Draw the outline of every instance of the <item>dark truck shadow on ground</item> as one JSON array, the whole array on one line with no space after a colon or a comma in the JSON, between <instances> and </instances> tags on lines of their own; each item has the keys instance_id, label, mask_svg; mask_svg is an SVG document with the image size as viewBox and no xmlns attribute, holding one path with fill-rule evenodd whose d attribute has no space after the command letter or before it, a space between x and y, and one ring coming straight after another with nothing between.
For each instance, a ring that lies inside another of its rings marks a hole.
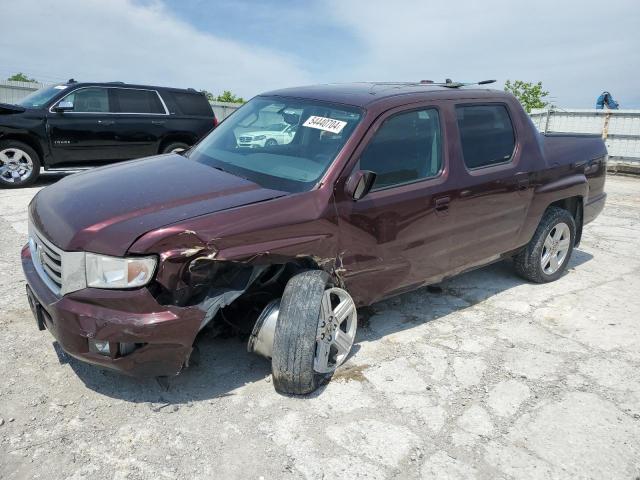
<instances>
[{"instance_id":1,"label":"dark truck shadow on ground","mask_svg":"<svg viewBox=\"0 0 640 480\"><path fill-rule=\"evenodd\" d=\"M252 382L266 381L270 374L270 361L246 351L246 342L238 337L226 338L216 338L210 330L204 330L196 341L197 359L178 376L169 378L164 384L155 379L135 379L86 364L57 351L62 363L67 363L88 388L106 396L136 403L149 402L152 409L172 408L194 401L234 395L234 390ZM359 341L377 339L389 334L412 328L419 324L432 321L459 310L468 308L496 294L527 283L514 273L510 261L504 261L446 280L441 285L422 288L359 310L360 327L350 358L357 354ZM592 255L575 249L569 265L571 270L592 259ZM324 387L310 395L321 395ZM399 308L403 309L401 315L395 315ZM339 369L337 376L341 376Z\"/></svg>"},{"instance_id":2,"label":"dark truck shadow on ground","mask_svg":"<svg viewBox=\"0 0 640 480\"><path fill-rule=\"evenodd\" d=\"M63 178L77 172L50 172L42 171L41 174L31 187L43 187L48 186L55 183Z\"/></svg>"}]
</instances>

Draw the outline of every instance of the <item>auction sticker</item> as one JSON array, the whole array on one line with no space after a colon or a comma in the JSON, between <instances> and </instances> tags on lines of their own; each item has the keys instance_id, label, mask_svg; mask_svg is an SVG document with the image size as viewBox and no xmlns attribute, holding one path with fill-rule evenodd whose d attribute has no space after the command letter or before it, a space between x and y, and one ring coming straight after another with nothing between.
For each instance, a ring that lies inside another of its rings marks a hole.
<instances>
[{"instance_id":1,"label":"auction sticker","mask_svg":"<svg viewBox=\"0 0 640 480\"><path fill-rule=\"evenodd\" d=\"M303 126L307 127L314 128L326 131L336 134L340 133L347 124L347 122L333 119L325 117L315 116L311 116L304 122Z\"/></svg>"}]
</instances>

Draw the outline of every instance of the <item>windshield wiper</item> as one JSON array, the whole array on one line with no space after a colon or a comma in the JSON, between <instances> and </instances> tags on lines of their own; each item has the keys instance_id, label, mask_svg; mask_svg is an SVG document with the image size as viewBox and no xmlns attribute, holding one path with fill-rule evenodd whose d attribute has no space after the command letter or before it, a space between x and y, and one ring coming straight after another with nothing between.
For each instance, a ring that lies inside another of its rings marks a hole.
<instances>
[{"instance_id":1,"label":"windshield wiper","mask_svg":"<svg viewBox=\"0 0 640 480\"><path fill-rule=\"evenodd\" d=\"M213 166L212 168L231 175L250 181L248 178L238 174L239 173L232 172L224 169L218 166Z\"/></svg>"}]
</instances>

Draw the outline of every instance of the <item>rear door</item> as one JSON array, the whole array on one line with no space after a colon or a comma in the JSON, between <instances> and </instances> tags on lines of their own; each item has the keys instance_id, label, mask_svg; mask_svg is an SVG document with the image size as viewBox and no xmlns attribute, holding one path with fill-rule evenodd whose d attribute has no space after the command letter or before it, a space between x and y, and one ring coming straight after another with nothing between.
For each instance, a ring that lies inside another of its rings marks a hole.
<instances>
[{"instance_id":1,"label":"rear door","mask_svg":"<svg viewBox=\"0 0 640 480\"><path fill-rule=\"evenodd\" d=\"M114 100L112 94L111 89L103 87L80 87L61 98L47 113L47 129L53 157L52 165L71 164L87 164L111 160L117 156L118 141L115 132ZM63 101L73 103L73 110L59 113L54 111L55 105Z\"/></svg>"},{"instance_id":2,"label":"rear door","mask_svg":"<svg viewBox=\"0 0 640 480\"><path fill-rule=\"evenodd\" d=\"M467 103L454 105L459 139L457 156L462 159L459 179L460 189L451 200L450 214L457 226L451 233L451 269L453 273L497 259L500 255L517 247L517 238L523 226L532 196L532 189L529 183L529 164L523 156L516 125L507 105L502 103Z\"/></svg>"},{"instance_id":3,"label":"rear door","mask_svg":"<svg viewBox=\"0 0 640 480\"><path fill-rule=\"evenodd\" d=\"M448 145L443 141L447 130L444 117L438 105L430 104L422 106L401 107L386 113L376 121L355 154L358 163L350 171L371 170L377 174L376 182L368 195L358 201L343 197L342 188L337 188L337 202L340 224L341 259L347 286L365 304L444 275L449 267L448 255L449 243L447 232L453 227L445 208L436 207L436 200L449 197Z\"/></svg>"},{"instance_id":4,"label":"rear door","mask_svg":"<svg viewBox=\"0 0 640 480\"><path fill-rule=\"evenodd\" d=\"M152 89L118 87L112 89L116 114L114 120L114 131L117 143L117 155L113 160L126 160L159 154L160 143L166 132L169 115L164 103L157 91Z\"/></svg>"}]
</instances>

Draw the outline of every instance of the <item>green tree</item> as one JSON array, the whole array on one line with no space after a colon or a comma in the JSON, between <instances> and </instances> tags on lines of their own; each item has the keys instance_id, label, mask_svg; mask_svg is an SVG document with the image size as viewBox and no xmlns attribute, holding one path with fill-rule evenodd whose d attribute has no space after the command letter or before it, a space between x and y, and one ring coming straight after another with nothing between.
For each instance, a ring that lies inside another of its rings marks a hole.
<instances>
[{"instance_id":1,"label":"green tree","mask_svg":"<svg viewBox=\"0 0 640 480\"><path fill-rule=\"evenodd\" d=\"M535 108L543 108L549 105L549 102L545 101L545 98L549 95L548 91L543 90L542 82L535 83L516 80L512 83L510 80L506 80L504 88L505 91L513 94L520 102L528 114Z\"/></svg>"},{"instance_id":2,"label":"green tree","mask_svg":"<svg viewBox=\"0 0 640 480\"><path fill-rule=\"evenodd\" d=\"M201 90L201 93L205 94L206 97L208 101L215 101L216 99L214 95L210 92L206 90Z\"/></svg>"},{"instance_id":3,"label":"green tree","mask_svg":"<svg viewBox=\"0 0 640 480\"><path fill-rule=\"evenodd\" d=\"M239 97L234 94L230 91L226 89L223 93L217 96L216 100L220 102L237 103L245 103L245 100L241 97Z\"/></svg>"},{"instance_id":4,"label":"green tree","mask_svg":"<svg viewBox=\"0 0 640 480\"><path fill-rule=\"evenodd\" d=\"M38 83L38 81L37 80L33 78L29 78L25 73L19 72L9 77L7 80L10 81L26 82L31 83Z\"/></svg>"}]
</instances>

